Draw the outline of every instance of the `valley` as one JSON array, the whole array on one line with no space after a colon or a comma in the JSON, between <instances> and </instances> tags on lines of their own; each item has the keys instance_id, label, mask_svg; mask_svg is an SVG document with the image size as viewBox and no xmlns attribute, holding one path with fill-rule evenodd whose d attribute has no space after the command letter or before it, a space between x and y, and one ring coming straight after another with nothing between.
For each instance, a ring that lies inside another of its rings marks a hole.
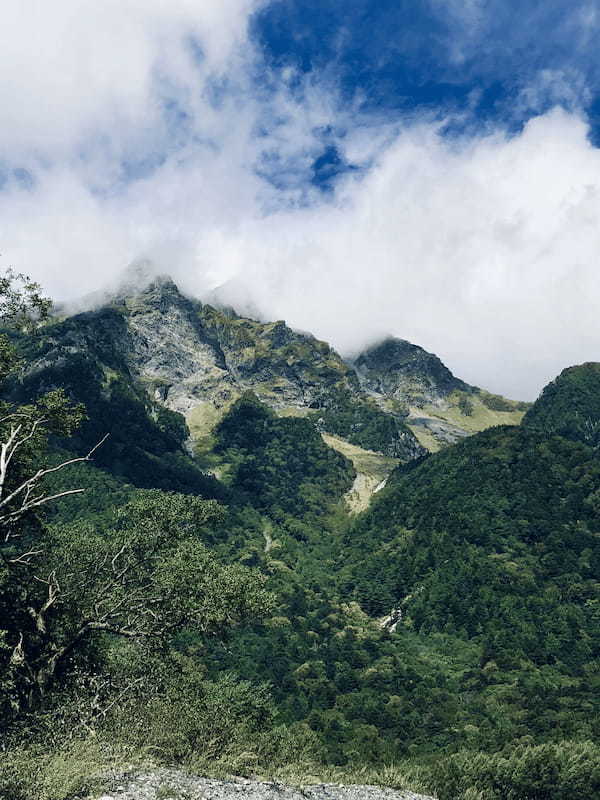
<instances>
[{"instance_id":1,"label":"valley","mask_svg":"<svg viewBox=\"0 0 600 800\"><path fill-rule=\"evenodd\" d=\"M9 536L3 544L6 569L1 581L4 734L11 744L0 786L11 800L61 800L81 796L103 770L153 776L174 764L196 775L267 776L295 786L307 774L318 780L389 785L445 800L465 800L476 796L500 800L508 777L518 799L528 798L533 777L549 762L553 773L539 797L562 800L577 782L594 787L599 739L596 677L600 654L599 614L600 372L596 363L566 369L531 406L490 394L455 377L437 357L401 339L387 339L346 361L325 343L280 322L262 323L185 297L169 279L161 279L86 313L47 320L32 331L6 327L2 342L21 366L5 368L2 403L15 414L43 418L48 430L16 463L24 476L33 461L49 465L39 490L57 499L30 517L16 538L30 548L20 555ZM19 794L11 774L25 786L43 786L45 794ZM75 462L65 470L51 466L66 460Z\"/></svg>"},{"instance_id":2,"label":"valley","mask_svg":"<svg viewBox=\"0 0 600 800\"><path fill-rule=\"evenodd\" d=\"M376 452L365 450L336 437L326 434L322 434L324 442L330 447L339 452L351 461L356 472L356 476L353 485L345 497L348 507L352 513L358 513L365 510L368 506L372 495L383 488L390 474L399 462L394 459Z\"/></svg>"}]
</instances>

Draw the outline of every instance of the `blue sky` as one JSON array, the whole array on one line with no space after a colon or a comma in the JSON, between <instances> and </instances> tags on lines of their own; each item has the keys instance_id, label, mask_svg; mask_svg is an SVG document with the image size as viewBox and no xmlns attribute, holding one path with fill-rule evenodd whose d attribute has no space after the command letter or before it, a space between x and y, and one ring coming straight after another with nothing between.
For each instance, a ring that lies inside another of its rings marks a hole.
<instances>
[{"instance_id":1,"label":"blue sky","mask_svg":"<svg viewBox=\"0 0 600 800\"><path fill-rule=\"evenodd\" d=\"M336 88L343 103L355 104L362 114L401 119L414 114L449 119L444 134L477 136L499 124L512 133L519 131L527 120L557 105L583 113L590 120L590 137L595 144L600 144L600 51L598 47L600 7L594 2L507 0L448 2L429 0L278 0L257 12L250 27L267 66L276 71L292 68L298 72L298 80L308 78Z\"/></svg>"},{"instance_id":2,"label":"blue sky","mask_svg":"<svg viewBox=\"0 0 600 800\"><path fill-rule=\"evenodd\" d=\"M128 263L146 257L197 296L219 285L231 301L313 331L347 353L387 333L407 337L440 354L466 380L518 397L531 397L566 364L600 358L596 253L600 250L600 1L366 0L106 0L86 6L79 0L22 0L5 8L0 43L0 251L5 264L33 274L59 299L74 299L117 281Z\"/></svg>"}]
</instances>

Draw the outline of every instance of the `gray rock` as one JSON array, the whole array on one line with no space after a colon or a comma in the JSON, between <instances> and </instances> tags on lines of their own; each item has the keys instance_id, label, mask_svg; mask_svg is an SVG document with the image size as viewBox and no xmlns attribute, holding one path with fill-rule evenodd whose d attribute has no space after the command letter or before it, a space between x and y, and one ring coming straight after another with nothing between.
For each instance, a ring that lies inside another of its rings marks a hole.
<instances>
[{"instance_id":1,"label":"gray rock","mask_svg":"<svg viewBox=\"0 0 600 800\"><path fill-rule=\"evenodd\" d=\"M218 780L191 775L177 770L160 769L153 771L115 777L102 794L89 795L87 800L150 800L433 800L433 798L411 792L365 785L320 784L300 787L294 787L279 783L244 779Z\"/></svg>"},{"instance_id":2,"label":"gray rock","mask_svg":"<svg viewBox=\"0 0 600 800\"><path fill-rule=\"evenodd\" d=\"M361 387L355 370L329 345L308 334L293 330L282 321L266 323L240 316L231 309L219 309L185 297L169 278L155 278L140 291L127 289L101 308L69 318L49 329L43 340L42 355L28 367L29 377L66 365L70 357L75 363L78 357L94 365L108 391L112 378L119 376L136 390L138 397L190 417L195 409L195 419L206 417L214 422L244 392L251 391L276 411L304 414L334 400L341 391L358 405L364 405L367 395ZM381 445L382 452L406 462L424 453L413 434L401 421Z\"/></svg>"},{"instance_id":3,"label":"gray rock","mask_svg":"<svg viewBox=\"0 0 600 800\"><path fill-rule=\"evenodd\" d=\"M443 403L448 395L455 390L467 391L473 388L454 376L437 356L405 340L391 337L367 349L352 361L362 387L377 396L390 397L407 405L427 403Z\"/></svg>"}]
</instances>

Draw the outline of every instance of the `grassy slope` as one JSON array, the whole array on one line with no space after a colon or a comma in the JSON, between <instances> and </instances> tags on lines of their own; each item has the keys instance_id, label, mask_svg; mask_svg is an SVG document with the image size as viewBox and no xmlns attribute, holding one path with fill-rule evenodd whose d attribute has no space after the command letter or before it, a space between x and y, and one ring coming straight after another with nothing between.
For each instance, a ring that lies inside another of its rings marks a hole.
<instances>
[{"instance_id":1,"label":"grassy slope","mask_svg":"<svg viewBox=\"0 0 600 800\"><path fill-rule=\"evenodd\" d=\"M351 513L359 513L368 507L374 492L398 464L399 460L357 446L338 436L323 433L325 443L351 460L357 472L355 483L345 499ZM524 414L515 403L512 411L498 411L488 408L482 400L483 395L468 395L473 408L471 416L463 414L457 404L464 393L456 392L450 396L450 405L446 410L432 405L411 409L412 415L445 421L472 434L494 426L519 424ZM194 444L194 450L204 467L209 469L219 478L227 473L226 465L211 452L214 445L213 430L232 405L232 399L219 409L209 402L201 403L191 409L186 418ZM421 444L433 453L440 450L443 445L425 427L413 424L409 425ZM307 409L288 407L276 411L280 417L304 417L309 413Z\"/></svg>"},{"instance_id":2,"label":"grassy slope","mask_svg":"<svg viewBox=\"0 0 600 800\"><path fill-rule=\"evenodd\" d=\"M480 432L488 428L500 425L519 425L527 408L521 403L506 400L507 405L513 406L510 410L502 411L489 408L484 401L491 396L485 392L478 394L468 394L456 391L451 394L448 399L448 407L444 408L431 404L418 408L412 407L407 424L422 445L432 452L438 452L443 446L425 427L412 423L410 418L429 418L446 422L461 429L470 435ZM464 414L459 406L459 402L463 397L467 398L472 407L472 414Z\"/></svg>"},{"instance_id":3,"label":"grassy slope","mask_svg":"<svg viewBox=\"0 0 600 800\"><path fill-rule=\"evenodd\" d=\"M351 512L358 513L366 509L375 490L389 475L398 464L398 460L373 451L363 449L340 438L327 434L321 436L327 445L351 460L358 474L353 487L346 495L346 502ZM213 431L232 405L233 400L219 409L209 402L201 403L191 409L186 418L194 445L195 453L205 467L218 477L223 477L227 471L227 466L212 451L214 444ZM278 412L279 417L304 417L309 412L305 409L285 408Z\"/></svg>"},{"instance_id":4,"label":"grassy slope","mask_svg":"<svg viewBox=\"0 0 600 800\"><path fill-rule=\"evenodd\" d=\"M327 434L322 434L322 438L328 446L338 451L351 460L357 473L353 488L344 496L351 512L358 513L366 509L374 492L381 483L386 480L389 475L398 464L399 460L372 451L363 449L344 440Z\"/></svg>"}]
</instances>

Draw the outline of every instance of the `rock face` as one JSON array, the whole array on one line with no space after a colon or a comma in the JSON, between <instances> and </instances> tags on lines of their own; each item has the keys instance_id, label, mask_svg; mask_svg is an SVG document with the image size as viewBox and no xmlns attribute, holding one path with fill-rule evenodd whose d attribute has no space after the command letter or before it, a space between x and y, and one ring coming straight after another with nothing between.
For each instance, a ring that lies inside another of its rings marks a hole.
<instances>
[{"instance_id":1,"label":"rock face","mask_svg":"<svg viewBox=\"0 0 600 800\"><path fill-rule=\"evenodd\" d=\"M405 340L390 337L364 351L351 361L361 386L384 410L406 414L406 424L428 450L436 450L456 442L464 437L498 424L518 424L527 406L486 392L457 378L437 356Z\"/></svg>"},{"instance_id":2,"label":"rock face","mask_svg":"<svg viewBox=\"0 0 600 800\"><path fill-rule=\"evenodd\" d=\"M408 791L400 791L372 786L322 784L297 788L278 783L240 779L232 780L216 780L198 777L173 770L162 769L152 772L118 777L112 780L102 794L88 795L88 800L167 800L434 800L428 797Z\"/></svg>"},{"instance_id":3,"label":"rock face","mask_svg":"<svg viewBox=\"0 0 600 800\"><path fill-rule=\"evenodd\" d=\"M353 408L360 418L358 426L373 425L373 418L383 414L367 397L354 370L327 344L310 335L294 331L282 321L263 323L240 316L230 309L220 309L186 298L169 278L153 279L142 291L129 289L98 310L73 316L47 328L37 346L42 355L34 362L29 372L50 375L55 367L70 367L77 359L93 365L107 392L117 379L131 388L154 415L156 404L184 415L199 430L207 419L215 423L235 400L246 391L252 391L262 401L280 413L305 415L322 408L338 407L340 397L346 398L343 414ZM381 451L405 461L422 454L423 450L402 419L390 413L386 416L388 429L381 439ZM335 424L341 424L341 410Z\"/></svg>"},{"instance_id":4,"label":"rock face","mask_svg":"<svg viewBox=\"0 0 600 800\"><path fill-rule=\"evenodd\" d=\"M46 381L57 368L76 373L84 363L87 373L93 367L100 390L108 394L120 380L156 418L159 406L184 415L197 436L204 436L240 395L249 390L278 413L307 415L317 410L325 420L322 430L356 444L406 462L475 431L505 420L485 418L477 428L474 416L466 426L454 410L477 390L455 377L436 356L402 339L388 339L347 363L326 342L293 330L282 321L263 323L237 314L231 309L217 308L185 297L169 278L152 278L142 290L128 285L95 311L71 316L46 328L35 345L39 357L29 357L31 378L36 372Z\"/></svg>"},{"instance_id":5,"label":"rock face","mask_svg":"<svg viewBox=\"0 0 600 800\"><path fill-rule=\"evenodd\" d=\"M282 321L265 324L239 316L230 310L220 310L185 298L170 279L156 279L142 292L120 299L117 304L126 322L128 335L122 339L121 354L131 373L152 388L157 398L169 408L184 414L201 401L209 401L219 407L244 391L251 390L274 408L294 407L307 409L324 390L337 384L359 392L358 382L353 372L332 348L311 336L295 332Z\"/></svg>"},{"instance_id":6,"label":"rock face","mask_svg":"<svg viewBox=\"0 0 600 800\"><path fill-rule=\"evenodd\" d=\"M394 338L388 338L360 354L352 363L362 386L371 393L396 400L408 406L420 406L426 403L438 403L448 397L455 390L468 391L473 388L454 376L438 357L405 340Z\"/></svg>"},{"instance_id":7,"label":"rock face","mask_svg":"<svg viewBox=\"0 0 600 800\"><path fill-rule=\"evenodd\" d=\"M191 302L181 295L171 281L157 281L149 286L145 293L124 298L122 311L127 327L127 336L121 339L121 354L132 375L146 384L155 398L173 410L184 414L199 401L218 397L227 398L234 385L226 365L225 356L218 343L205 334L196 309Z\"/></svg>"},{"instance_id":8,"label":"rock face","mask_svg":"<svg viewBox=\"0 0 600 800\"><path fill-rule=\"evenodd\" d=\"M275 408L288 407L307 408L334 385L360 394L358 381L353 371L330 346L308 335L295 332L282 321L265 324L241 317L229 310L219 310L184 297L170 279L156 279L143 291L114 298L111 304L96 311L76 315L51 328L44 337L43 357L37 360L32 369L40 370L78 354L93 357L107 369L121 371L144 386L150 395L171 410L185 414L200 402L209 401L219 406L251 389L265 402Z\"/></svg>"}]
</instances>

